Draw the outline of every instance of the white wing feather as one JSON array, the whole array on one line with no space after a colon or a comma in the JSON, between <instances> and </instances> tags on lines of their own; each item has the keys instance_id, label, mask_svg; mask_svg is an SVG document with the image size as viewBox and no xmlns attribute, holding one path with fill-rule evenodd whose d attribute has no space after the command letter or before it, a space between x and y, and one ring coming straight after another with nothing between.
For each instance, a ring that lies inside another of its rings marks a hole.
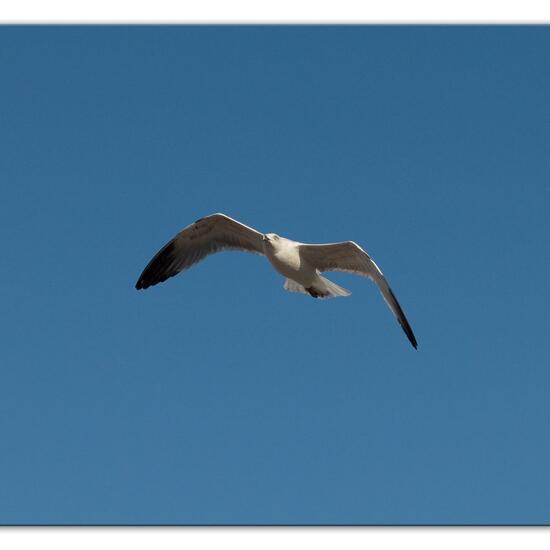
<instances>
[{"instance_id":1,"label":"white wing feather","mask_svg":"<svg viewBox=\"0 0 550 550\"><path fill-rule=\"evenodd\" d=\"M300 244L300 255L312 266L321 272L330 271L342 271L368 277L377 285L384 299L403 329L413 346L417 349L417 343L412 330L401 307L383 274L371 257L359 245L352 241L324 244Z\"/></svg>"},{"instance_id":2,"label":"white wing feather","mask_svg":"<svg viewBox=\"0 0 550 550\"><path fill-rule=\"evenodd\" d=\"M210 254L225 250L238 250L258 254L263 254L263 247L262 242L263 234L221 213L217 213L200 219L185 228L179 233L156 254L143 271L136 284L136 289L144 289L162 282L197 263Z\"/></svg>"}]
</instances>

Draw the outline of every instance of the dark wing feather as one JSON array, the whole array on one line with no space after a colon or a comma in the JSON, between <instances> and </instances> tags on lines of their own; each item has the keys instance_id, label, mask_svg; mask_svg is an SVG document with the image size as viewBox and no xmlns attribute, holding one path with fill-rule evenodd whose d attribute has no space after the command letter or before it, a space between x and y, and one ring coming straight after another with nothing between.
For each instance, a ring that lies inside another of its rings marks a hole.
<instances>
[{"instance_id":1,"label":"dark wing feather","mask_svg":"<svg viewBox=\"0 0 550 550\"><path fill-rule=\"evenodd\" d=\"M341 271L369 277L372 281L376 283L383 297L415 349L417 349L417 342L411 327L401 307L383 274L371 257L358 245L351 241L337 243L313 245L305 244L300 245L300 253L307 262L322 272L327 271Z\"/></svg>"},{"instance_id":2,"label":"dark wing feather","mask_svg":"<svg viewBox=\"0 0 550 550\"><path fill-rule=\"evenodd\" d=\"M162 282L197 263L210 254L224 250L239 250L259 254L263 254L262 238L263 234L223 214L218 213L200 219L185 228L169 242L156 254L143 271L136 284L136 289L144 289Z\"/></svg>"}]
</instances>

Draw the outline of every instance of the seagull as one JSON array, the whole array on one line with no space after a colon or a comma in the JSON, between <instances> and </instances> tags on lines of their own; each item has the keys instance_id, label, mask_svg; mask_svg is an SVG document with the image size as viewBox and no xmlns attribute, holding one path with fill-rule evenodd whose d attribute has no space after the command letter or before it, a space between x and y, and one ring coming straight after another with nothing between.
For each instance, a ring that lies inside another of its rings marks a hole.
<instances>
[{"instance_id":1,"label":"seagull","mask_svg":"<svg viewBox=\"0 0 550 550\"><path fill-rule=\"evenodd\" d=\"M326 298L348 296L352 293L322 276L320 272L339 271L368 277L377 285L384 299L405 333L413 347L417 350L417 341L403 311L382 272L371 257L358 245L352 241L323 244L307 244L291 240L273 233L264 234L231 218L223 213L217 213L202 218L182 230L155 255L142 272L136 284L136 289L146 289L164 281L199 262L211 254L225 250L237 250L266 256L274 269L287 278L283 286L287 291L308 294L314 298Z\"/></svg>"}]
</instances>

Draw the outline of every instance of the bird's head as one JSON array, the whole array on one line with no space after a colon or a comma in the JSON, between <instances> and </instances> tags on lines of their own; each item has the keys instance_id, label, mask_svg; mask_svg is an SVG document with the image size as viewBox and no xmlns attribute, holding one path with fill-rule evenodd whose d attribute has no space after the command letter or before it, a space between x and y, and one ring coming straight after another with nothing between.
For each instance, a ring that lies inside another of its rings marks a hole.
<instances>
[{"instance_id":1,"label":"bird's head","mask_svg":"<svg viewBox=\"0 0 550 550\"><path fill-rule=\"evenodd\" d=\"M268 233L263 236L263 239L264 243L269 244L273 244L278 241L280 240L280 238L277 234L273 233Z\"/></svg>"}]
</instances>

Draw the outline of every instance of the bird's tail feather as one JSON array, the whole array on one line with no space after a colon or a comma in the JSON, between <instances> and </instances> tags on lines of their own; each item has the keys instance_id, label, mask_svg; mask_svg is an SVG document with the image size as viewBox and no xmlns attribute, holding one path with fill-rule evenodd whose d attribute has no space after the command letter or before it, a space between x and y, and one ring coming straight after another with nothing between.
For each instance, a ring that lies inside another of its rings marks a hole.
<instances>
[{"instance_id":1,"label":"bird's tail feather","mask_svg":"<svg viewBox=\"0 0 550 550\"><path fill-rule=\"evenodd\" d=\"M295 281L291 279L286 279L284 286L285 289L291 292L297 292L311 295L316 298L327 298L343 296L348 296L352 293L344 288L321 276L318 276L320 280L311 286L306 288Z\"/></svg>"},{"instance_id":2,"label":"bird's tail feather","mask_svg":"<svg viewBox=\"0 0 550 550\"><path fill-rule=\"evenodd\" d=\"M324 291L324 295L318 297L327 298L343 296L347 296L352 295L350 291L321 276L319 276L325 288L318 288L322 285L314 285L316 290Z\"/></svg>"},{"instance_id":3,"label":"bird's tail feather","mask_svg":"<svg viewBox=\"0 0 550 550\"><path fill-rule=\"evenodd\" d=\"M285 289L290 292L296 292L300 293L309 294L307 290L301 285L299 284L295 281L291 279L286 279L284 285L284 289Z\"/></svg>"}]
</instances>

